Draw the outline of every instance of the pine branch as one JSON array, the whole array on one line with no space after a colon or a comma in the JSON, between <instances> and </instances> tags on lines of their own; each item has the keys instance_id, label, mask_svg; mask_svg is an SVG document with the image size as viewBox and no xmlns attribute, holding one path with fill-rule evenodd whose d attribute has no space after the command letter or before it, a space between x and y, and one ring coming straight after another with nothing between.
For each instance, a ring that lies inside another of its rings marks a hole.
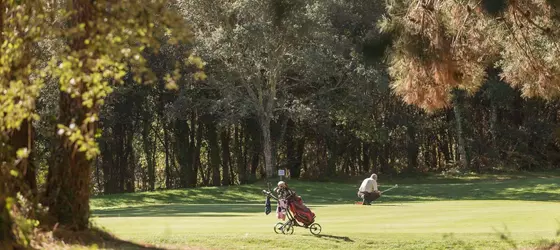
<instances>
[{"instance_id":1,"label":"pine branch","mask_svg":"<svg viewBox=\"0 0 560 250\"><path fill-rule=\"evenodd\" d=\"M519 48L519 49L523 51L525 55L530 61L534 61L533 58L521 44L517 38L515 33L513 29L507 24L509 23L505 23L506 26L510 32L516 44ZM533 67L533 69L537 70L537 68L535 66L535 64L531 64L531 67ZM515 22L515 17L514 19ZM515 14L513 15L515 16Z\"/></svg>"}]
</instances>

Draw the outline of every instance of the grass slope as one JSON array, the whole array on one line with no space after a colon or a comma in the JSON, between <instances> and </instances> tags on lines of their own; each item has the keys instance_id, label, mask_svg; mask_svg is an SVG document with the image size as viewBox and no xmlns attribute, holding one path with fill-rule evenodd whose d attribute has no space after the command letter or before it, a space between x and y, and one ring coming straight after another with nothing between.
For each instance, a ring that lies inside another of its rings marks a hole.
<instances>
[{"instance_id":1,"label":"grass slope","mask_svg":"<svg viewBox=\"0 0 560 250\"><path fill-rule=\"evenodd\" d=\"M357 249L507 249L515 247L500 239L498 232L508 231L517 242L516 247L533 245L544 239L554 239L560 226L555 219L560 219L560 178L557 172L537 175L484 176L451 179L431 178L393 180L382 183L382 190L397 182L400 187L388 193L375 206L358 206L352 204L357 200L355 194L359 181L348 183L321 183L290 181L290 185L300 194L317 215L317 222L323 226L322 237L314 237L304 228L296 228L294 235L276 235L271 228L276 222L275 214L264 216L263 197L260 193L265 184L218 188L203 188L100 196L93 199L91 203L96 223L124 239L148 243L218 249Z\"/></svg>"}]
</instances>

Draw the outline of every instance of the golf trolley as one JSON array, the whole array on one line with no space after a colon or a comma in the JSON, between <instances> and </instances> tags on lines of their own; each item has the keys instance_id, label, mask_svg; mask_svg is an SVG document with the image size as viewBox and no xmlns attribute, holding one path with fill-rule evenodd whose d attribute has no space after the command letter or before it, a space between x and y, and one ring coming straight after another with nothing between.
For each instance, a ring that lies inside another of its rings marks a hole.
<instances>
[{"instance_id":1,"label":"golf trolley","mask_svg":"<svg viewBox=\"0 0 560 250\"><path fill-rule=\"evenodd\" d=\"M294 227L302 227L308 229L313 235L317 235L321 233L322 227L317 223L313 223L309 225L305 225L302 223L298 222L292 213L289 206L289 201L286 210L286 217L289 219L285 222L279 222L275 224L274 229L275 233L280 234L280 233L290 235L294 233ZM273 195L271 191L263 190L262 191L265 195L277 201L280 199Z\"/></svg>"}]
</instances>

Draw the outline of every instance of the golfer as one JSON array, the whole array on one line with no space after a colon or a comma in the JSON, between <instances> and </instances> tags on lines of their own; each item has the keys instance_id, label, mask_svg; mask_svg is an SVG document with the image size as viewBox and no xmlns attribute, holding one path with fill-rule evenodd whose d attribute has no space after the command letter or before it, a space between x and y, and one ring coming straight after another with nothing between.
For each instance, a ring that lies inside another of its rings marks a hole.
<instances>
[{"instance_id":1,"label":"golfer","mask_svg":"<svg viewBox=\"0 0 560 250\"><path fill-rule=\"evenodd\" d=\"M273 190L277 193L279 199L294 200L292 199L296 198L296 193L288 187L287 183L283 182L285 181L280 181L277 186L278 187Z\"/></svg>"},{"instance_id":2,"label":"golfer","mask_svg":"<svg viewBox=\"0 0 560 250\"><path fill-rule=\"evenodd\" d=\"M364 179L358 191L358 197L362 198L363 200L363 205L371 205L371 202L377 199L381 196L382 192L378 191L377 179L377 175L372 173L371 177Z\"/></svg>"}]
</instances>

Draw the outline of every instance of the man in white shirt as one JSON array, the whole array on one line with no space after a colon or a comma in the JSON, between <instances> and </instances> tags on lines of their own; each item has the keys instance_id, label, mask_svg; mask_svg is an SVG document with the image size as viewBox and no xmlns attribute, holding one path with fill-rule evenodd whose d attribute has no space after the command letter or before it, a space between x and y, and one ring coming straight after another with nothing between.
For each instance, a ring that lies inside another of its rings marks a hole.
<instances>
[{"instance_id":1,"label":"man in white shirt","mask_svg":"<svg viewBox=\"0 0 560 250\"><path fill-rule=\"evenodd\" d=\"M362 198L363 200L363 205L371 205L371 202L377 199L381 196L381 192L379 190L378 192L377 180L377 176L376 174L372 174L370 178L368 178L364 179L358 191L358 197Z\"/></svg>"}]
</instances>

